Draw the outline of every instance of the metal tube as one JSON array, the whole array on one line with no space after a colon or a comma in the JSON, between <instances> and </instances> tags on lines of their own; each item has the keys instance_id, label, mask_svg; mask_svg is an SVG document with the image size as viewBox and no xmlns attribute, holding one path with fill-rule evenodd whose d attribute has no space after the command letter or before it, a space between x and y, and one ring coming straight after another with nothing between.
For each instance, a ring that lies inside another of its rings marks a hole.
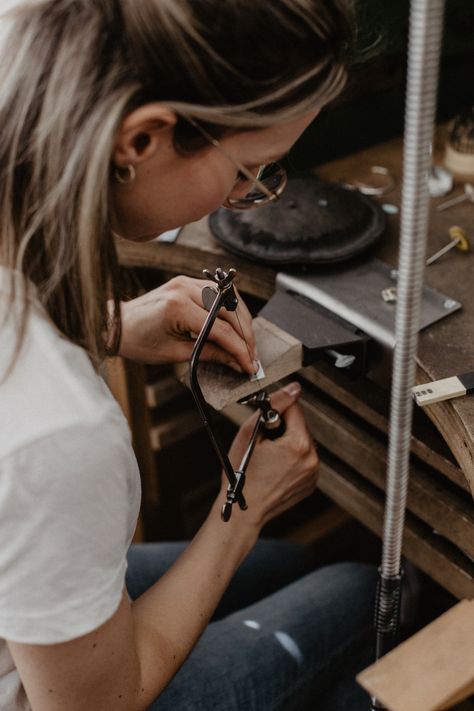
<instances>
[{"instance_id":1,"label":"metal tube","mask_svg":"<svg viewBox=\"0 0 474 711\"><path fill-rule=\"evenodd\" d=\"M428 179L431 164L430 151L435 115L439 61L441 48L444 0L411 0L407 90L405 116L404 169L401 215L401 230L396 319L396 340L393 369L388 461L382 559L376 616L377 632L377 656L386 653L395 642L399 618L401 552L408 480L412 418L412 403L411 388L414 384L421 298L425 261L429 206Z\"/></svg>"},{"instance_id":2,"label":"metal tube","mask_svg":"<svg viewBox=\"0 0 474 711\"><path fill-rule=\"evenodd\" d=\"M262 423L262 417L260 413L259 414L253 430L249 443L245 452L242 458L238 471L238 473L245 474L256 443L257 439Z\"/></svg>"},{"instance_id":3,"label":"metal tube","mask_svg":"<svg viewBox=\"0 0 474 711\"><path fill-rule=\"evenodd\" d=\"M429 206L428 177L430 166L430 146L435 115L439 59L441 47L444 0L411 0L407 95L405 120L404 171L401 216L401 231L396 320L396 342L393 366L389 454L382 571L385 576L399 575L401 544L408 476L412 417L412 403L411 388L414 384L421 298L425 261Z\"/></svg>"},{"instance_id":4,"label":"metal tube","mask_svg":"<svg viewBox=\"0 0 474 711\"><path fill-rule=\"evenodd\" d=\"M189 370L190 387L196 404L209 436L229 482L233 486L235 485L236 477L234 470L226 453L217 438L209 422L205 400L200 387L197 372L198 365L200 356L203 348L225 298L225 292L218 290L210 311L194 346L192 353ZM243 496L241 497L242 504L244 502Z\"/></svg>"}]
</instances>

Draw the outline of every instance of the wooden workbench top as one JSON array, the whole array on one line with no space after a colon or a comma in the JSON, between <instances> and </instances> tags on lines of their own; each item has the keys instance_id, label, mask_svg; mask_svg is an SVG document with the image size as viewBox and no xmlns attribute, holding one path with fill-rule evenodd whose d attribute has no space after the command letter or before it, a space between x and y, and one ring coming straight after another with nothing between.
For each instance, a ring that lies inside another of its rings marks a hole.
<instances>
[{"instance_id":1,"label":"wooden workbench top","mask_svg":"<svg viewBox=\"0 0 474 711\"><path fill-rule=\"evenodd\" d=\"M474 370L474 252L466 255L454 250L426 269L425 278L427 284L440 290L462 303L463 309L433 325L420 334L417 382L424 382ZM149 267L168 272L181 273L200 277L202 268L212 269L217 266L234 266L239 273L238 286L242 291L267 300L274 291L276 270L256 264L227 253L213 240L206 219L183 228L176 243L155 242L142 244L119 240L118 249L121 265L129 267ZM474 397L470 396L436 404L426 408L426 412L444 438L465 476L474 495ZM317 175L327 180L349 183L365 175L372 165L382 165L389 169L396 181L396 187L380 200L399 206L401 198L402 139L395 139L317 168ZM443 212L436 211L434 206L445 198L433 199L429 235L428 254L432 254L449 241L448 228L454 224L462 226L474 244L474 203L467 201ZM394 266L398 264L399 215L389 216L389 226L386 234L375 250L374 255ZM442 152L442 131L435 147L435 155ZM462 191L462 183L456 184L453 194Z\"/></svg>"}]
</instances>

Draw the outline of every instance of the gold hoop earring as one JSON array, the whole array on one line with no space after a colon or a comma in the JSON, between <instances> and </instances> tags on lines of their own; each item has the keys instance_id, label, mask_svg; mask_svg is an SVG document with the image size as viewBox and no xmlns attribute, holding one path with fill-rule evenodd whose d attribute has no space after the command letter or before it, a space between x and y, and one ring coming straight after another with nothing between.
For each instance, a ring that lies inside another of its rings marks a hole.
<instances>
[{"instance_id":1,"label":"gold hoop earring","mask_svg":"<svg viewBox=\"0 0 474 711\"><path fill-rule=\"evenodd\" d=\"M136 172L134 166L131 164L124 166L115 166L114 176L117 182L123 184L127 184L133 182L136 176Z\"/></svg>"}]
</instances>

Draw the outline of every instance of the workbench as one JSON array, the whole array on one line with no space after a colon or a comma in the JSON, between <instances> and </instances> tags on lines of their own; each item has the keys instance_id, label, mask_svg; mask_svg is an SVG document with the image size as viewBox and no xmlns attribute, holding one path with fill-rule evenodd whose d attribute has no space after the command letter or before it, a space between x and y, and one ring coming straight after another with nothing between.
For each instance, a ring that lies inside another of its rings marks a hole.
<instances>
[{"instance_id":1,"label":"workbench","mask_svg":"<svg viewBox=\"0 0 474 711\"><path fill-rule=\"evenodd\" d=\"M474 395L434 404L425 410L415 409L409 489L403 551L405 556L458 598L474 596ZM336 503L378 535L382 532L389 410L390 373L355 378L324 361L301 370L298 376L303 384L302 402L311 431L318 443L321 459L320 489ZM474 253L465 255L453 250L426 269L425 282L462 303L462 309L420 332L416 382L420 383L474 370ZM239 291L265 301L271 297L275 288L275 270L226 253L214 240L206 219L184 227L174 243L153 242L144 244L119 241L117 245L121 265L130 268L145 267L168 273L201 277L203 267L213 270L217 266L237 268ZM396 187L378 200L399 206L401 199L402 139L396 139L319 167L315 172L324 179L348 184L374 165L386 167L395 178ZM433 253L448 242L448 228L453 225L462 225L474 243L474 203L467 201L440 213L434 207L445 198L432 199L428 254ZM390 216L387 232L372 254L396 268L399 231L399 214ZM440 156L444 135L441 131L434 154ZM458 182L453 193L462 191L462 183Z\"/></svg>"}]
</instances>

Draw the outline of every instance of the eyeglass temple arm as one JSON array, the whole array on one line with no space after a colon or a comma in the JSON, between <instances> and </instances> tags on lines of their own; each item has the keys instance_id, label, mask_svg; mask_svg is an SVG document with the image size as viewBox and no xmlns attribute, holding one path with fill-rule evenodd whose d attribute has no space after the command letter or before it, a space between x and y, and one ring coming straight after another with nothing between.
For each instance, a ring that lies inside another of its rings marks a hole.
<instances>
[{"instance_id":1,"label":"eyeglass temple arm","mask_svg":"<svg viewBox=\"0 0 474 711\"><path fill-rule=\"evenodd\" d=\"M224 291L219 290L213 303L203 327L195 343L192 353L189 372L190 374L190 387L198 409L211 441L217 454L231 487L235 487L237 480L237 476L227 455L224 449L216 437L209 421L206 402L199 384L197 373L197 368L200 356L219 311L222 306L226 295ZM241 493L236 497L240 507L243 509L247 508L245 499ZM251 450L248 456L250 458Z\"/></svg>"},{"instance_id":2,"label":"eyeglass temple arm","mask_svg":"<svg viewBox=\"0 0 474 711\"><path fill-rule=\"evenodd\" d=\"M183 118L185 118L194 128L200 132L202 136L212 144L218 151L229 159L249 181L255 183L259 189L270 199L274 199L274 193L270 190L261 182L260 177L261 167L256 177L238 160L230 156L225 149L221 146L220 142L205 130L202 126L189 116Z\"/></svg>"}]
</instances>

